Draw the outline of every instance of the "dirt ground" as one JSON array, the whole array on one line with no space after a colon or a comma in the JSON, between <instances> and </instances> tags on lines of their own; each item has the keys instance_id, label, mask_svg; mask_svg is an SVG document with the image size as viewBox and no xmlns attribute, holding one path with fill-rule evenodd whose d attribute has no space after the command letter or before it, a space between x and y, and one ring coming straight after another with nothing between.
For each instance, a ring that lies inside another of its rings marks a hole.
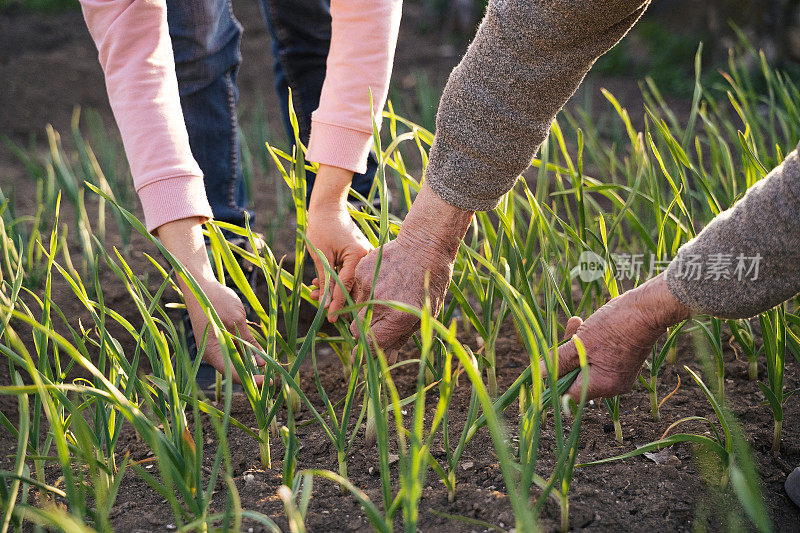
<instances>
[{"instance_id":1,"label":"dirt ground","mask_svg":"<svg viewBox=\"0 0 800 533\"><path fill-rule=\"evenodd\" d=\"M110 123L111 119L96 53L78 11L51 16L24 14L0 15L0 132L21 143L33 133L40 136L47 122L66 132L74 104L99 109ZM703 468L689 445L672 447L661 465L642 457L611 464L577 469L570 496L572 528L584 531L690 531L700 515L709 517L712 530L723 530L727 502L710 491L700 475ZM616 443L605 406L600 402L586 407L578 463L618 455L657 438L676 420L693 414L714 419L712 408L681 365L699 368L689 339L682 339L679 365L666 368L660 379L658 395L662 398L675 388L679 374L683 384L662 408L662 421L654 424L649 415L649 399L641 386L622 398L623 445ZM726 395L753 447L767 502L778 531L798 531L800 511L792 505L781 488L786 475L800 462L799 405L790 399L786 407L782 450L777 459L769 451L772 434L772 415L756 385L747 380L746 367L728 347L726 353ZM485 528L441 517L434 512L476 519L508 530L515 523L487 430L481 430L467 448L459 468L456 500L449 504L446 490L431 472L420 505L420 531L481 531ZM422 15L407 2L394 77L398 88L413 89L415 71L424 70L435 85L442 83L464 49L464 43L416 31L415 21ZM278 438L273 441L273 471L259 470L257 442L233 427L229 435L236 483L244 507L273 516L284 529L283 504L277 496L283 450ZM253 106L259 93L264 100L271 132L282 132L272 85L272 68L267 54L268 38L255 2L239 1L233 3L246 32L242 48L244 63L239 77L243 110ZM114 528L123 532L168 530L173 518L168 505L132 472L126 475L113 515ZM330 483L317 479L307 521L309 531L365 531L371 529L357 503ZM350 480L378 504L381 492L375 449L364 448L361 430L348 460ZM336 451L313 423L298 430L300 445L298 468L336 468ZM32 184L12 154L0 145L0 185L15 185L18 213L34 212ZM507 325L497 347L500 360L498 371L501 387L509 385L527 365L528 357ZM343 397L345 386L337 358L331 353L318 355L323 384L332 399ZM640 108L636 82L628 79L595 79L588 97L593 99L600 86L608 87L630 108ZM101 279L108 305L133 319L136 311L114 276L106 270ZM466 378L462 376L452 408L452 436L461 432L470 393ZM88 317L65 287L56 286L56 301L73 321ZM120 441L120 452L130 451L134 460L146 459L147 451L128 428ZM269 213L274 206L269 187L255 187L255 212ZM402 395L412 392L416 373L408 366L398 369L395 378ZM0 467L8 468L15 441L4 431L0 432ZM143 239L134 235L132 267L149 270L139 251L154 251ZM236 396L232 415L247 425L255 423L245 398ZM552 430L545 430L540 473L546 474L553 460L547 451L553 441ZM547 531L558 527L558 508L548 503L541 518ZM786 389L800 387L795 360L787 363ZM0 395L0 409L14 421L17 415L15 399ZM303 390L315 391L312 372L302 369ZM291 246L294 230L285 227L280 245ZM0 365L0 384L10 383L6 364ZM508 412L510 427L514 429L514 406ZM437 440L433 456L444 454ZM206 436L214 435L209 423L205 422ZM205 450L214 450L215 442L212 437ZM257 524L244 524L246 529L260 530ZM685 426L685 430L706 431L700 427Z\"/></svg>"},{"instance_id":2,"label":"dirt ground","mask_svg":"<svg viewBox=\"0 0 800 533\"><path fill-rule=\"evenodd\" d=\"M726 500L714 497L702 480L701 468L690 445L671 447L659 465L643 456L609 464L576 469L570 496L570 521L574 531L692 531L699 513L709 516L711 530L723 529L722 520L728 508ZM649 398L642 388L622 397L623 444L616 443L607 410L602 402L588 405L582 428L578 463L618 455L660 437L670 424L685 416L700 415L714 419L710 406L681 365L697 366L685 342L677 366L665 369L659 387L660 399L675 388L680 373L682 386L662 407L662 422L654 423L650 417ZM484 428L468 446L458 468L456 501L449 503L446 489L431 472L420 503L419 531L484 531L482 527L443 518L435 512L477 519L507 530L514 526L513 515L489 435ZM772 432L771 415L755 385L746 381L746 364L736 360L729 349L726 362L726 385L730 403L754 448L770 512L779 531L796 531L799 514L781 488L787 473L800 461L797 425L791 423L800 413L796 401L788 404L781 457L776 460L769 451ZM258 467L258 446L252 438L233 429L230 440L237 485L245 508L255 509L275 517L283 529L288 525L282 517L283 505L276 493L281 477L283 446L277 443L273 448L273 470L265 472ZM371 529L359 506L349 495L342 496L334 484L317 479L306 525L310 531L367 531ZM160 529L172 519L170 508L139 479L131 475L118 501L114 525L121 531ZM376 450L362 447L363 431L359 432L348 460L349 479L376 503L381 500ZM297 468L337 468L336 450L314 424L298 430L301 446ZM528 358L508 327L497 352L503 356L499 369L501 386L509 386L527 364ZM342 398L346 389L336 357L330 356L318 368L325 388L331 398ZM456 439L462 428L471 392L463 375L450 411L454 418L450 434ZM398 370L394 377L403 396L413 393L416 371L408 366ZM557 531L559 524L559 508L552 502L546 503L541 520L546 531ZM548 473L554 459L547 451L553 444L553 432L545 429L539 473ZM244 398L237 398L232 416L247 421L250 407ZM126 443L135 459L145 458L147 450L128 435ZM314 390L313 373L303 374L304 390ZM794 388L798 377L793 364L786 386ZM445 456L438 438L432 452L439 460ZM685 425L684 431L706 431L702 426ZM506 411L513 429L515 406ZM245 526L260 530L254 523Z\"/></svg>"}]
</instances>

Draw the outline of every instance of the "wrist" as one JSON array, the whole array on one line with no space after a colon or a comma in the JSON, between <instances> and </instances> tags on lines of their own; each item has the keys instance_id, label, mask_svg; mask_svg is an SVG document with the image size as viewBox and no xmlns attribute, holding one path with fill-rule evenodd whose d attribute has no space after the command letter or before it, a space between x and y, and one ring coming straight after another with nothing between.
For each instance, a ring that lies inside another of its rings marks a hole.
<instances>
[{"instance_id":1,"label":"wrist","mask_svg":"<svg viewBox=\"0 0 800 533\"><path fill-rule=\"evenodd\" d=\"M454 262L461 242L471 223L474 211L466 211L453 206L442 199L425 183L424 183L401 227L397 240L422 254L440 261L445 260L450 263Z\"/></svg>"},{"instance_id":2,"label":"wrist","mask_svg":"<svg viewBox=\"0 0 800 533\"><path fill-rule=\"evenodd\" d=\"M353 172L340 168L327 165L320 165L317 174L311 196L309 202L309 211L342 210L346 211L347 205L347 197L353 176Z\"/></svg>"},{"instance_id":3,"label":"wrist","mask_svg":"<svg viewBox=\"0 0 800 533\"><path fill-rule=\"evenodd\" d=\"M636 301L642 312L649 320L654 328L665 329L691 317L691 310L679 301L668 288L664 274L659 274L636 289L639 296Z\"/></svg>"},{"instance_id":4,"label":"wrist","mask_svg":"<svg viewBox=\"0 0 800 533\"><path fill-rule=\"evenodd\" d=\"M204 238L202 232L203 219L199 217L191 217L173 221L159 226L155 232L163 245L186 269L198 281L214 279L213 271L209 260Z\"/></svg>"}]
</instances>

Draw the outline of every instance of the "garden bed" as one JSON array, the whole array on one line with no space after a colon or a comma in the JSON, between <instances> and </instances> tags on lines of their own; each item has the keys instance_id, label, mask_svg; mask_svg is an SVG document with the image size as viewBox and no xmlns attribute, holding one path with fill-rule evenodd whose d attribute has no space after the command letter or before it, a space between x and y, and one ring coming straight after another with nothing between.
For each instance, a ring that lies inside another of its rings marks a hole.
<instances>
[{"instance_id":1,"label":"garden bed","mask_svg":"<svg viewBox=\"0 0 800 533\"><path fill-rule=\"evenodd\" d=\"M696 446L683 443L615 462L576 467L569 492L569 523L572 529L590 531L690 531L707 524L712 532L750 525L730 484L721 492L719 464ZM650 397L641 384L621 398L622 443L617 441L610 416L602 400L589 403L583 413L575 463L581 464L620 455L677 431L713 437L709 426L695 419L670 427L686 417L706 417L716 427L720 425L711 404L684 365L700 373L708 384L715 380L695 335L679 336L677 363L664 365L658 376L661 421L652 420ZM773 414L762 393L748 375L749 362L724 325L720 340L723 353L725 398L751 448L769 515L778 531L796 531L800 513L782 490L786 475L800 464L800 405L791 394L784 405L782 443L778 454L772 454ZM516 519L499 463L497 443L486 426L475 433L456 465L454 498L432 469L422 481L417 524L419 531L471 531L514 529ZM80 16L73 12L42 20L33 15L14 15L15 47L2 59L10 65L27 53L34 71L70 56L75 70L58 71L58 84L67 84L80 71L93 81L81 86L90 94L77 96L84 103L98 106L108 120L99 72L87 34L63 29L80 23ZM285 449L280 437L271 438L272 469L262 468L258 439L235 426L227 431L231 478L241 509L258 512L274 520L283 531L291 529L285 502L280 497ZM567 171L553 138L548 143L552 165L561 166L541 188L536 185L537 168L530 171L531 193L548 197L540 205L565 201L553 210L564 216L586 208L591 224L607 215L609 227L622 205L594 183ZM116 532L174 530L176 510L132 468L127 469L108 519ZM315 477L304 525L310 531L365 531L373 529L361 504L334 482ZM623 165L607 155L608 149L627 164L632 153L609 141L628 143L622 125L598 90L589 97L609 110L595 125L602 133L577 119L561 121L565 132L583 126L585 137L599 144L586 147L586 175L610 176ZM443 78L458 56L452 45L438 45L430 35L415 36L405 25L395 78L410 92L420 80L415 70L420 60L431 79ZM55 125L66 132L71 112L58 90L24 92L16 112L3 116L13 141L22 146L29 131L42 131L37 123L52 106ZM346 458L347 477L384 513L379 448L365 445L363 423L356 429L353 415L347 432L355 435ZM342 466L336 449L306 407L295 414L298 472L308 468L336 471ZM504 321L495 344L499 392L507 390L530 364L530 356L510 318ZM257 229L271 235L274 255L291 254L296 232L291 215L270 230L266 216L285 209L270 187L253 187ZM13 183L17 216L33 215L37 209L37 181L6 151L0 159L4 191ZM323 388L334 403L347 395L348 385L339 359L321 338L316 345L316 368ZM144 323L129 293L101 259L98 277L105 304L139 327ZM153 448L125 422L114 452L118 466L128 454L143 470L161 480ZM153 243L133 231L125 259L144 287L155 292L162 278L142 252L160 257ZM78 230L88 220L96 230L99 210L96 195L87 191L83 219L62 200L61 224L67 228L73 263L82 268ZM448 412L451 447L467 423L472 383L465 372L456 371ZM54 270L52 297L73 328L83 325L94 335L92 316ZM550 414L541 427L537 473L546 478L567 462L554 456L560 440ZM241 76L245 107L252 117L256 87L265 90L267 108L275 110L269 75L262 72ZM201 415L204 461L203 488L209 477L220 438L208 415ZM631 107L637 129L645 117L633 79L609 82L623 103ZM245 55L263 54L267 45L255 4L244 6L245 24L258 38L245 44ZM419 391L417 364L396 367L391 373L400 399ZM399 453L393 415L388 417L388 461L392 495L400 490ZM319 413L326 409L317 391L313 366L308 356L299 371L298 383ZM252 407L242 392L232 395L230 415L252 431L259 431ZM515 401L503 413L512 458L518 453L519 407ZM14 468L17 439L0 427L0 472ZM564 515L555 501L547 498L538 517L545 531L559 530ZM460 316L458 341L480 355L485 341ZM39 47L24 40L25 30L58 28L60 38ZM121 340L121 351L130 359L137 346L123 328L109 320L108 333ZM209 513L223 512L232 489L219 477ZM800 376L794 356L788 354L782 391L800 388ZM582 286L575 282L571 297L576 303L585 288L601 295L583 311L606 300L611 285ZM48 483L66 491L61 466L49 459L44 471ZM14 423L18 418L17 396L0 394L0 411ZM257 179L285 185L266 161L251 168ZM480 223L480 240L466 244L479 251L498 223L496 216ZM624 220L614 238L625 249L635 249L635 234ZM108 214L105 251L126 244ZM297 333L305 336L317 309L303 301ZM30 352L36 348L29 326L16 319L11 323ZM687 194L686 202L698 210L698 225L710 218L701 196ZM430 454L438 462L447 458L440 429L431 441ZM565 323L563 311L553 300L541 305L549 319ZM425 423L432 421L439 393L435 387L427 394ZM553 291L536 268L537 299L547 300ZM423 38L428 55L421 57L402 43ZM584 206L574 193L577 178L593 202ZM269 530L261 523L245 516L241 530ZM419 358L417 346L410 342L401 353L401 360ZM267 309L269 289L262 277L256 292ZM10 83L28 83L31 71L19 68ZM154 370L143 357L136 373L142 380ZM275 112L263 119L272 133L281 127ZM577 250L570 234L551 246ZM726 182L713 191L725 202L732 196ZM13 382L2 357L0 387ZM576 136L566 138L563 156L575 153ZM517 194L514 206L521 221L527 207ZM652 214L639 204L632 207L645 223ZM759 355L759 381L767 382L764 356ZM85 370L74 368L65 383L80 377L91 377ZM54 330L70 338L68 328L55 317ZM413 403L403 409L404 425L410 427ZM23 293L20 298L40 314L35 298ZM542 235L520 226L518 239ZM392 524L397 531L405 525L397 508ZM189 433L195 434L195 420L188 400ZM672 198L663 180L663 211ZM45 505L42 496L33 488L32 505ZM359 389L353 409L360 412L364 395ZM36 295L43 294L42 280L29 286ZM673 237L682 220L664 226ZM279 425L288 423L286 409L278 410ZM665 157L667 143L651 130ZM457 268L466 272L466 255L462 250ZM179 312L170 309L167 316L177 325ZM177 301L176 293L168 288L164 300ZM677 177L678 164L668 159L666 164ZM507 242L497 246L515 252L520 250ZM630 188L631 175L616 178ZM562 229L551 217L546 229ZM474 294L468 294L469 304L480 308ZM154 429L165 430L149 412ZM73 459L75 471L84 471L80 460ZM574 420L566 415L564 435ZM305 283L314 275L306 264ZM651 158L647 172L658 172ZM291 256L282 266L292 272ZM499 299L488 310L496 316ZM542 491L533 489L531 505ZM336 330L327 325L324 333L335 335ZM224 402L209 403L224 411ZM66 510L64 497L54 498ZM588 231L606 231L601 224ZM14 276L3 270L5 282ZM47 231L52 220L41 222Z\"/></svg>"}]
</instances>

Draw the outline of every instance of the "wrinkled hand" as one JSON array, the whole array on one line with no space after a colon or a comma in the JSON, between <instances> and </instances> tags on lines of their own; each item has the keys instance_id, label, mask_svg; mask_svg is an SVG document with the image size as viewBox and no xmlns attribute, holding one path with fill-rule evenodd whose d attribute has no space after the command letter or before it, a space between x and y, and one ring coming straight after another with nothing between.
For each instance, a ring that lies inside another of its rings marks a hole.
<instances>
[{"instance_id":1,"label":"wrinkled hand","mask_svg":"<svg viewBox=\"0 0 800 533\"><path fill-rule=\"evenodd\" d=\"M202 289L225 326L226 330L257 347L258 345L248 327L246 319L246 314L243 304L237 295L232 289L221 284L213 279L207 279L197 280ZM209 324L209 320L198 301L194 297L189 289L182 282L182 288L197 344L200 346L206 328ZM226 363L219 342L214 334L213 329L209 328L206 346L202 358L224 376ZM231 364L230 367L234 383L241 383L240 378ZM267 363L259 356L255 354L255 364L260 367ZM254 375L256 385L260 386L263 381L263 375ZM246 352L239 350L244 358Z\"/></svg>"},{"instance_id":2,"label":"wrinkled hand","mask_svg":"<svg viewBox=\"0 0 800 533\"><path fill-rule=\"evenodd\" d=\"M331 267L335 269L347 293L351 292L355 278L356 264L374 248L351 218L347 209L337 204L314 209L308 212L307 236L312 245L326 258ZM331 280L334 285L329 292L329 299L325 304L328 309L328 320L333 323L338 317L338 312L344 305L346 297L339 284ZM323 287L321 285L325 279L325 271L322 263L315 250L308 250L315 264L318 277L312 283L315 287L310 296L317 301L321 296Z\"/></svg>"},{"instance_id":3,"label":"wrinkled hand","mask_svg":"<svg viewBox=\"0 0 800 533\"><path fill-rule=\"evenodd\" d=\"M431 253L400 237L383 246L379 276L376 281L372 300L403 302L419 310L424 306L426 293L425 278L428 274L428 293L431 311L435 317L441 309L453 270L453 260L443 255ZM418 329L420 321L417 316L382 305L374 305L368 339L385 351L390 364L395 362L399 350ZM369 300L379 250L373 250L357 265L352 295L356 304ZM356 339L360 334L357 323L353 321L349 329ZM366 310L359 311L359 317L363 320Z\"/></svg>"},{"instance_id":4,"label":"wrinkled hand","mask_svg":"<svg viewBox=\"0 0 800 533\"><path fill-rule=\"evenodd\" d=\"M642 285L611 300L594 313L584 323L579 317L572 317L567 326L568 334L574 332L585 348L588 366L587 400L599 397L611 397L631 389L644 361L652 347L669 326L676 324L690 316L690 310L681 304L671 293L662 274ZM558 375L561 376L580 366L574 339L558 348ZM576 401L581 397L582 381L580 374L567 393Z\"/></svg>"},{"instance_id":5,"label":"wrinkled hand","mask_svg":"<svg viewBox=\"0 0 800 533\"><path fill-rule=\"evenodd\" d=\"M372 299L377 300L402 302L418 309L424 306L426 294L426 274L428 278L427 292L432 313L437 316L442 306L452 275L453 267L460 243L472 219L473 212L459 209L443 201L425 182L403 223L397 238L383 246L380 268L375 284ZM383 305L375 305L373 309L371 325L368 329L368 339L387 353L388 360L393 364L399 350L419 327L419 319L414 315L393 309ZM357 266L351 294L356 304L369 300L375 274L375 268L378 258L379 250L372 250ZM357 337L360 333L355 320L351 324L351 333ZM363 308L358 315L363 319L366 312Z\"/></svg>"}]
</instances>

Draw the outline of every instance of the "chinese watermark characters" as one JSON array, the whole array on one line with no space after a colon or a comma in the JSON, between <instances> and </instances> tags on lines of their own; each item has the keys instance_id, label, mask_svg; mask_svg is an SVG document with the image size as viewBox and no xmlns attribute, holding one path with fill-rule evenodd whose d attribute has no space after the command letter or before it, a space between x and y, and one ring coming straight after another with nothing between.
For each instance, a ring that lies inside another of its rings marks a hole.
<instances>
[{"instance_id":1,"label":"chinese watermark characters","mask_svg":"<svg viewBox=\"0 0 800 533\"><path fill-rule=\"evenodd\" d=\"M610 259L614 266L613 277L617 280L634 280L654 277L665 270L672 262L674 276L688 281L706 280L717 281L723 280L754 281L758 279L763 255L746 256L743 252L736 255L729 253L716 253L705 256L690 254L682 255L672 261L659 259L655 254L610 253ZM578 275L582 281L589 282L601 279L605 276L608 265L603 257L591 251L584 251L579 258Z\"/></svg>"}]
</instances>

